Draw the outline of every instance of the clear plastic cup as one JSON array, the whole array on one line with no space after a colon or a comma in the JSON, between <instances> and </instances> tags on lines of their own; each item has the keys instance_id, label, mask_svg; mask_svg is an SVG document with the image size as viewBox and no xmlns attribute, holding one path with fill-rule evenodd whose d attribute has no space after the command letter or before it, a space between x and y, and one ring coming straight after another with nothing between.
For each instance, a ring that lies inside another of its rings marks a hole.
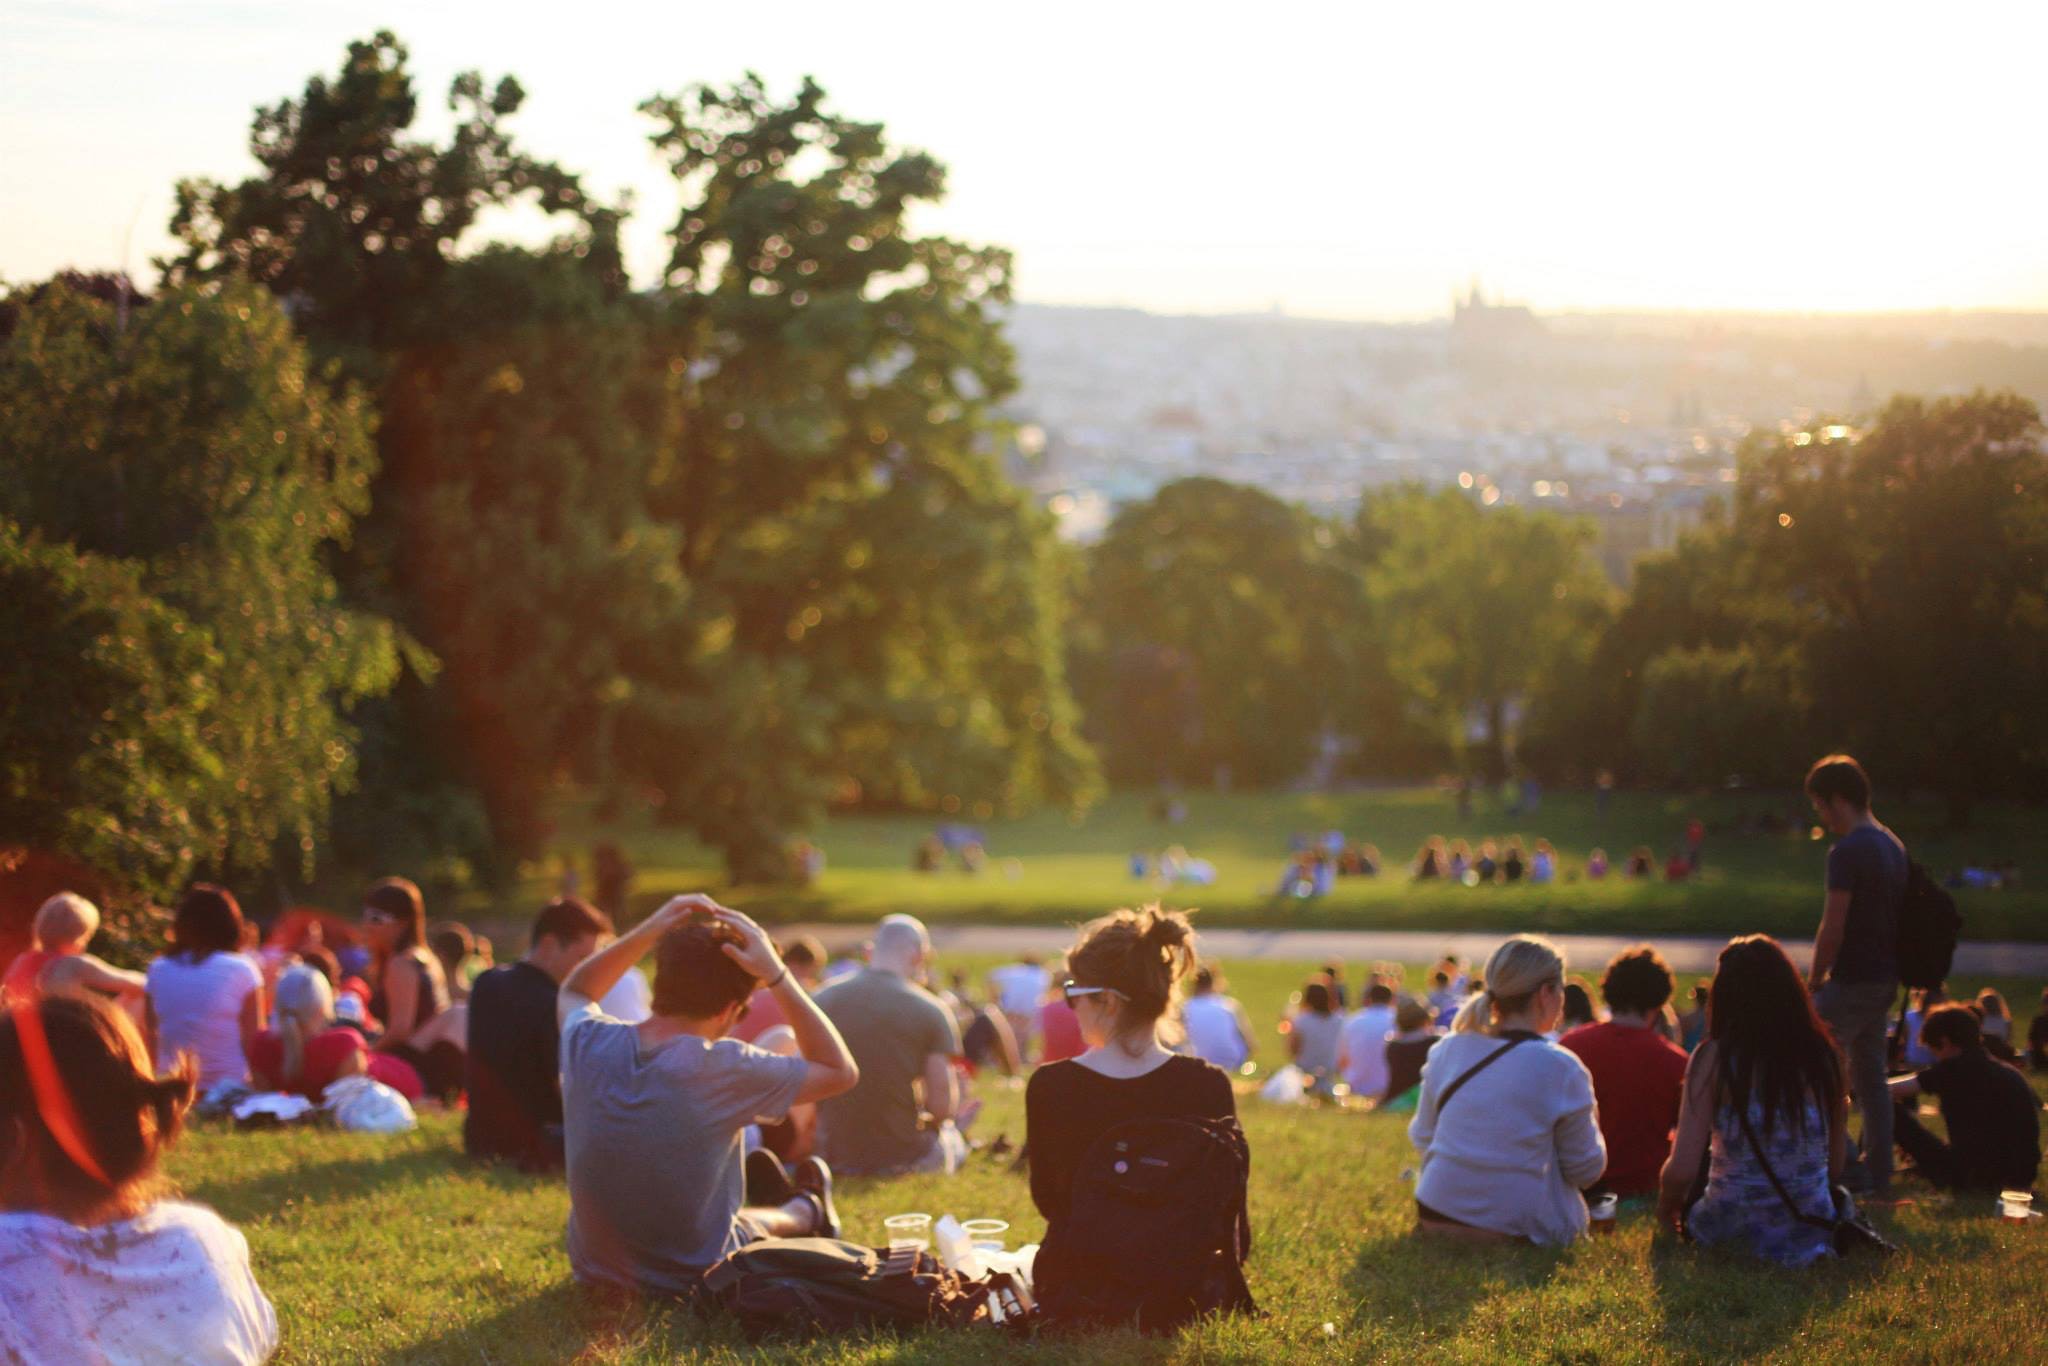
<instances>
[{"instance_id":1,"label":"clear plastic cup","mask_svg":"<svg viewBox=\"0 0 2048 1366\"><path fill-rule=\"evenodd\" d=\"M890 1251L913 1250L919 1252L929 1251L931 1243L932 1217L926 1213L907 1213L889 1217L884 1220Z\"/></svg>"},{"instance_id":2,"label":"clear plastic cup","mask_svg":"<svg viewBox=\"0 0 2048 1366\"><path fill-rule=\"evenodd\" d=\"M1591 1233L1597 1236L1611 1235L1615 1230L1618 1207L1618 1197L1610 1192L1595 1197L1588 1202Z\"/></svg>"},{"instance_id":3,"label":"clear plastic cup","mask_svg":"<svg viewBox=\"0 0 2048 1366\"><path fill-rule=\"evenodd\" d=\"M1006 1247L1006 1236L1010 1226L1006 1221L994 1219L977 1219L964 1222L962 1226L975 1249L979 1251L1002 1252Z\"/></svg>"},{"instance_id":4,"label":"clear plastic cup","mask_svg":"<svg viewBox=\"0 0 2048 1366\"><path fill-rule=\"evenodd\" d=\"M2005 1190L2000 1192L2001 1212L2003 1219L2016 1222L2025 1222L2031 1218L2033 1198L2031 1192L2020 1190Z\"/></svg>"}]
</instances>

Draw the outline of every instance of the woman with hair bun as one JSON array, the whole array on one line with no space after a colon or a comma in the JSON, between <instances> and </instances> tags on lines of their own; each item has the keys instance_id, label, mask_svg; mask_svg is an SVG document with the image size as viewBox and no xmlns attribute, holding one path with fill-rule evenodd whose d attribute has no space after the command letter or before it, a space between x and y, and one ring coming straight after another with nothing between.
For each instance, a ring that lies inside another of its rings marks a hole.
<instances>
[{"instance_id":1,"label":"woman with hair bun","mask_svg":"<svg viewBox=\"0 0 2048 1366\"><path fill-rule=\"evenodd\" d=\"M265 1361L279 1343L275 1313L253 1278L245 1238L210 1209L166 1198L159 1172L160 1155L176 1140L196 1085L190 1058L159 1077L137 1030L125 1016L96 1001L52 996L0 1012L0 1361L65 1361L241 1363Z\"/></svg>"},{"instance_id":2,"label":"woman with hair bun","mask_svg":"<svg viewBox=\"0 0 2048 1366\"><path fill-rule=\"evenodd\" d=\"M1138 911L1121 910L1088 924L1067 956L1064 995L1076 1013L1088 1049L1078 1057L1041 1066L1031 1077L1026 1094L1028 1155L1032 1198L1048 1225L1034 1273L1036 1296L1051 1314L1072 1289L1077 1273L1068 1262L1084 1257L1090 1249L1067 1247L1075 1175L1089 1149L1111 1129L1136 1119L1179 1118L1236 1121L1234 1096L1228 1075L1211 1063L1170 1051L1163 1037L1178 984L1196 969L1191 930L1185 916L1150 906Z\"/></svg>"},{"instance_id":3,"label":"woman with hair bun","mask_svg":"<svg viewBox=\"0 0 2048 1366\"><path fill-rule=\"evenodd\" d=\"M1429 1052L1410 1138L1422 1157L1416 1191L1419 1231L1478 1238L1509 1237L1546 1245L1568 1244L1586 1231L1589 1213L1581 1191L1599 1180L1606 1162L1589 1071L1573 1053L1545 1039L1563 1013L1566 965L1556 948L1541 938L1516 936L1497 949L1484 970L1485 988L1462 1005L1447 1036Z\"/></svg>"}]
</instances>

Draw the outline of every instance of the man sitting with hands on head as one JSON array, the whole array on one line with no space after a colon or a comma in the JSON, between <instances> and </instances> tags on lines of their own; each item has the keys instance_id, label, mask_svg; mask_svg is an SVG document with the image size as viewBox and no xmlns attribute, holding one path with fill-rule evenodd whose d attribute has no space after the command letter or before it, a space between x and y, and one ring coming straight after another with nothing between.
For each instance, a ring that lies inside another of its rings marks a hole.
<instances>
[{"instance_id":1,"label":"man sitting with hands on head","mask_svg":"<svg viewBox=\"0 0 2048 1366\"><path fill-rule=\"evenodd\" d=\"M748 1243L770 1238L837 1235L829 1168L812 1159L776 1190L744 1191L741 1131L752 1122L777 1120L794 1104L820 1101L852 1089L860 1075L842 1039L784 964L758 924L702 895L674 897L639 926L580 964L563 982L558 1002L570 1214L565 1241L577 1280L659 1295L687 1293L707 1267ZM726 1037L758 985L775 992L800 1050L787 1058ZM651 950L656 958L652 1018L635 1026L606 1017L596 1004L627 970ZM743 1207L743 1194L770 1202Z\"/></svg>"}]
</instances>

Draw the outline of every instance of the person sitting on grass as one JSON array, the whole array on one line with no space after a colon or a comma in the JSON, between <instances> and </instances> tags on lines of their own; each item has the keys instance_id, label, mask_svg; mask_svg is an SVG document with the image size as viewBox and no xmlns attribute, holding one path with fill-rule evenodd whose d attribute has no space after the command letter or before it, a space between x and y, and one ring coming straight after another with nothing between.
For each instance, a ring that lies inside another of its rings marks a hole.
<instances>
[{"instance_id":1,"label":"person sitting on grass","mask_svg":"<svg viewBox=\"0 0 2048 1366\"><path fill-rule=\"evenodd\" d=\"M1567 981L1564 996L1564 1003L1558 1027L1562 1031L1569 1031L1599 1022L1590 994L1585 984L1576 979Z\"/></svg>"},{"instance_id":2,"label":"person sitting on grass","mask_svg":"<svg viewBox=\"0 0 2048 1366\"><path fill-rule=\"evenodd\" d=\"M2013 1022L2010 1010L2003 996L1994 988L1986 987L1980 991L1974 1003L1981 1021L1981 1035L1985 1050L1998 1060L2017 1065L2020 1060L2012 1045Z\"/></svg>"},{"instance_id":3,"label":"person sitting on grass","mask_svg":"<svg viewBox=\"0 0 2048 1366\"><path fill-rule=\"evenodd\" d=\"M1352 1095L1378 1099L1386 1093L1388 1080L1387 1041L1395 1026L1394 991L1386 983L1375 981L1367 988L1364 1005L1344 1022L1340 1043L1340 1071Z\"/></svg>"},{"instance_id":4,"label":"person sitting on grass","mask_svg":"<svg viewBox=\"0 0 2048 1366\"><path fill-rule=\"evenodd\" d=\"M461 1089L464 1070L465 1016L454 1012L441 962L427 947L424 902L418 886L406 879L395 877L379 881L365 894L361 922L364 938L374 955L368 1013L384 1026L373 1047L406 1063L420 1076L429 1094L446 1100Z\"/></svg>"},{"instance_id":5,"label":"person sitting on grass","mask_svg":"<svg viewBox=\"0 0 2048 1366\"><path fill-rule=\"evenodd\" d=\"M806 991L815 994L820 988L827 957L824 947L813 935L799 935L778 946L782 960ZM762 1035L786 1022L772 992L762 988L754 994L732 1036L744 1042L757 1042Z\"/></svg>"},{"instance_id":6,"label":"person sitting on grass","mask_svg":"<svg viewBox=\"0 0 2048 1366\"><path fill-rule=\"evenodd\" d=\"M1590 1074L1576 1055L1543 1038L1563 1013L1565 963L1555 947L1541 938L1515 936L1496 950L1485 970L1483 990L1461 1009L1451 1031L1430 1053L1409 1135L1421 1158L1416 1194L1419 1232L1480 1240L1525 1239L1540 1245L1565 1245L1585 1233L1589 1217L1582 1190L1597 1181L1606 1165Z\"/></svg>"},{"instance_id":7,"label":"person sitting on grass","mask_svg":"<svg viewBox=\"0 0 2048 1366\"><path fill-rule=\"evenodd\" d=\"M1171 1051L1162 1031L1177 985L1195 966L1191 929L1183 915L1149 906L1139 911L1121 910L1088 924L1067 956L1064 993L1075 1012L1089 1048L1077 1057L1039 1067L1026 1087L1026 1143L1031 1197L1048 1226L1034 1268L1034 1289L1040 1304L1054 1320L1087 1294L1084 1281L1091 1248L1074 1245L1071 1233L1076 1175L1088 1151L1110 1130L1129 1121L1152 1118L1237 1119L1230 1077L1213 1063Z\"/></svg>"},{"instance_id":8,"label":"person sitting on grass","mask_svg":"<svg viewBox=\"0 0 2048 1366\"><path fill-rule=\"evenodd\" d=\"M557 997L560 983L613 933L612 923L602 911L578 897L559 897L542 908L532 925L529 950L514 963L490 968L476 978L470 991L465 1081L468 1103L463 1126L464 1150L470 1158L509 1161L531 1171L559 1171L563 1160Z\"/></svg>"},{"instance_id":9,"label":"person sitting on grass","mask_svg":"<svg viewBox=\"0 0 2048 1366\"><path fill-rule=\"evenodd\" d=\"M1935 1061L1919 1073L1890 1080L1895 1105L1894 1138L1926 1178L1940 1188L1992 1194L2005 1189L2030 1190L2041 1162L2039 1103L2024 1076L2014 1067L1990 1055L1983 1043L1977 1013L1968 1005L1948 1004L1931 1008L1921 1028L1921 1042ZM1910 1101L1923 1093L1937 1097L1948 1136L1946 1143L1919 1124Z\"/></svg>"},{"instance_id":10,"label":"person sitting on grass","mask_svg":"<svg viewBox=\"0 0 2048 1366\"><path fill-rule=\"evenodd\" d=\"M1567 1031L1558 1042L1585 1063L1592 1077L1601 1132L1607 1151L1607 1166L1598 1186L1622 1197L1655 1194L1670 1149L1683 1089L1688 1055L1656 1029L1673 988L1673 975L1655 948L1639 944L1614 957L1607 968L1600 987L1611 1017L1604 1023L1587 1024Z\"/></svg>"},{"instance_id":11,"label":"person sitting on grass","mask_svg":"<svg viewBox=\"0 0 2048 1366\"><path fill-rule=\"evenodd\" d=\"M296 1093L318 1103L331 1082L367 1071L367 1050L359 1033L335 1023L333 994L324 976L313 966L298 963L281 973L276 987L275 1028L261 1030L250 1043L249 1058L252 1081L261 1089Z\"/></svg>"},{"instance_id":12,"label":"person sitting on grass","mask_svg":"<svg viewBox=\"0 0 2048 1366\"><path fill-rule=\"evenodd\" d=\"M1227 985L1208 965L1196 969L1181 1014L1190 1053L1231 1073L1241 1070L1253 1055L1252 1031L1242 1003L1227 993Z\"/></svg>"},{"instance_id":13,"label":"person sitting on grass","mask_svg":"<svg viewBox=\"0 0 2048 1366\"><path fill-rule=\"evenodd\" d=\"M1775 940L1759 935L1733 940L1722 950L1710 990L1709 1035L1690 1059L1674 1145L1660 1182L1659 1222L1702 1244L1733 1246L1784 1266L1804 1266L1832 1255L1832 1232L1799 1216L1824 1220L1851 1212L1837 1207L1832 1188L1846 1165L1847 1079L1845 1060L1815 1008L1802 977ZM1777 1193L1780 1185L1798 1213Z\"/></svg>"},{"instance_id":14,"label":"person sitting on grass","mask_svg":"<svg viewBox=\"0 0 2048 1366\"><path fill-rule=\"evenodd\" d=\"M0 996L23 1003L33 1002L44 988L43 973L50 964L67 959L66 976L68 989L90 991L115 998L125 1006L139 1010L147 988L144 974L112 967L85 949L100 926L100 911L91 901L74 893L62 892L43 902L33 919L31 948L17 955L0 978Z\"/></svg>"},{"instance_id":15,"label":"person sitting on grass","mask_svg":"<svg viewBox=\"0 0 2048 1366\"><path fill-rule=\"evenodd\" d=\"M1383 1104L1393 1104L1418 1089L1429 1053L1442 1036L1433 1025L1433 1014L1426 1002L1408 997L1397 1005L1394 1016L1394 1031L1386 1039L1387 1082L1381 1098Z\"/></svg>"},{"instance_id":16,"label":"person sitting on grass","mask_svg":"<svg viewBox=\"0 0 2048 1366\"><path fill-rule=\"evenodd\" d=\"M2044 988L2037 1006L2037 1013L2030 1022L2027 1035L2027 1064L2035 1072L2048 1072L2048 988Z\"/></svg>"},{"instance_id":17,"label":"person sitting on grass","mask_svg":"<svg viewBox=\"0 0 2048 1366\"><path fill-rule=\"evenodd\" d=\"M244 922L236 899L226 888L196 883L182 899L174 918L169 953L151 963L147 973L147 1026L159 1070L170 1070L181 1053L191 1052L198 1066L197 1082L202 1090L224 1082L245 1083L248 1079L247 1048L260 1030L265 1016L262 974L254 962L240 951Z\"/></svg>"},{"instance_id":18,"label":"person sitting on grass","mask_svg":"<svg viewBox=\"0 0 2048 1366\"><path fill-rule=\"evenodd\" d=\"M797 1166L791 1189L747 1192L743 1173L742 1132L749 1124L778 1119L794 1105L817 1102L853 1089L860 1073L842 1038L782 962L760 925L702 895L674 897L637 927L578 965L562 984L558 1000L570 1216L565 1237L573 1274L583 1284L665 1296L688 1294L706 1268L748 1243L770 1238L838 1235L830 1169L816 1158ZM800 1053L779 1056L726 1037L754 990L763 985L777 993ZM656 959L652 1017L636 1026L606 1017L597 1004L623 973L651 951ZM743 1207L745 1196L776 1201Z\"/></svg>"},{"instance_id":19,"label":"person sitting on grass","mask_svg":"<svg viewBox=\"0 0 2048 1366\"><path fill-rule=\"evenodd\" d=\"M1337 1079L1344 1019L1335 1011L1331 988L1321 975L1307 980L1300 993L1298 1007L1286 1018L1285 1027L1291 1061L1306 1075L1309 1088L1318 1094L1330 1095Z\"/></svg>"},{"instance_id":20,"label":"person sitting on grass","mask_svg":"<svg viewBox=\"0 0 2048 1366\"><path fill-rule=\"evenodd\" d=\"M251 1363L266 1360L279 1344L276 1315L253 1277L246 1239L210 1209L168 1198L159 1160L176 1141L196 1086L190 1059L160 1076L138 1031L125 1015L101 1002L50 996L0 1012L0 1358L12 1362L134 1362Z\"/></svg>"},{"instance_id":21,"label":"person sitting on grass","mask_svg":"<svg viewBox=\"0 0 2048 1366\"><path fill-rule=\"evenodd\" d=\"M838 1172L871 1175L956 1172L966 1157L966 1143L954 1121L962 1113L964 1097L953 1065L963 1052L953 1013L918 983L927 973L931 949L925 926L912 916L891 914L877 925L866 969L823 987L816 1002L845 1040L862 1076L857 1086L819 1107L817 1145Z\"/></svg>"}]
</instances>

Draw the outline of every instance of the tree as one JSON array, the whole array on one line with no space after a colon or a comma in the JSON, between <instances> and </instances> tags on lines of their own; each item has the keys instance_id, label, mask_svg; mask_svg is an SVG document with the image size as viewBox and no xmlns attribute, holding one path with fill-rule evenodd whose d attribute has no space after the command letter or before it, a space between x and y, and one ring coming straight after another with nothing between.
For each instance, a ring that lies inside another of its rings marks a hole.
<instances>
[{"instance_id":1,"label":"tree","mask_svg":"<svg viewBox=\"0 0 2048 1366\"><path fill-rule=\"evenodd\" d=\"M1796 658L1786 651L1767 652L1745 645L1738 648L1670 649L1652 658L1645 668L1630 736L1643 774L1653 780L1679 786L1709 786L1733 779L1767 784L1786 775L1789 757L1814 748L1807 734L1808 707Z\"/></svg>"},{"instance_id":2,"label":"tree","mask_svg":"<svg viewBox=\"0 0 2048 1366\"><path fill-rule=\"evenodd\" d=\"M163 774L135 774L144 791L160 778L173 793L161 801L191 813L192 858L214 872L248 873L267 867L281 838L309 859L331 797L353 773L349 708L389 687L397 670L397 641L387 621L345 608L326 563L363 509L374 462L362 396L321 382L275 299L247 284L169 290L122 328L113 305L60 288L21 310L0 352L0 449L6 449L9 478L0 484L0 511L31 544L68 546L85 564L124 568L40 567L59 606L44 609L75 623L83 612L125 613L160 664L158 718L190 719L206 758L166 763ZM188 629L210 662L204 689L181 683L193 657L168 645ZM136 656L121 653L104 664L140 679L151 676ZM218 775L203 797L188 791L191 771Z\"/></svg>"},{"instance_id":3,"label":"tree","mask_svg":"<svg viewBox=\"0 0 2048 1366\"><path fill-rule=\"evenodd\" d=\"M1349 683L1341 666L1356 582L1331 554L1335 534L1303 511L1260 490L1201 476L1166 484L1149 500L1122 508L1089 558L1082 606L1089 707L1114 773L1129 781L1207 781L1224 765L1237 781L1264 786L1300 776L1334 717Z\"/></svg>"},{"instance_id":4,"label":"tree","mask_svg":"<svg viewBox=\"0 0 2048 1366\"><path fill-rule=\"evenodd\" d=\"M1484 735L1483 760L1490 777L1506 776L1514 741L1510 716L1536 694L1544 681L1597 638L1611 591L1590 557L1591 531L1583 522L1511 506L1486 508L1454 488L1432 492L1406 487L1371 494L1360 504L1355 531L1367 564L1366 581L1391 669L1454 744L1463 745L1476 719Z\"/></svg>"}]
</instances>

